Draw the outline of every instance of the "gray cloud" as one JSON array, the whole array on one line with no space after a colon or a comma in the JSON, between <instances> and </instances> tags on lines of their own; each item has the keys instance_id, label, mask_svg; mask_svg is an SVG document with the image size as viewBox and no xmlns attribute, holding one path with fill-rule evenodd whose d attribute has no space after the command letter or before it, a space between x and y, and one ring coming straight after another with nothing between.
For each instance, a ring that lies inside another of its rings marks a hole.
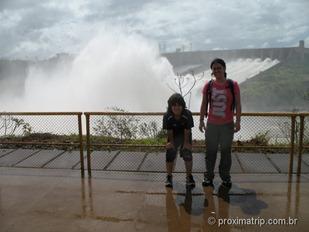
<instances>
[{"instance_id":1,"label":"gray cloud","mask_svg":"<svg viewBox=\"0 0 309 232\"><path fill-rule=\"evenodd\" d=\"M169 0L149 1L137 0L131 1L121 0L117 1L107 0L79 0L70 2L58 0L53 1L19 0L1 0L0 5L0 57L10 57L15 58L36 57L40 58L53 55L60 52L76 52L100 30L106 26L113 27L122 27L129 31L141 34L159 43L165 43L167 48L171 51L178 47L192 43L193 49L200 49L262 47L271 47L294 46L301 39L305 39L308 45L309 31L309 1L303 0L277 0L273 1L263 0L250 1L242 0L231 1L227 0L219 1L212 0L180 1Z\"/></svg>"}]
</instances>

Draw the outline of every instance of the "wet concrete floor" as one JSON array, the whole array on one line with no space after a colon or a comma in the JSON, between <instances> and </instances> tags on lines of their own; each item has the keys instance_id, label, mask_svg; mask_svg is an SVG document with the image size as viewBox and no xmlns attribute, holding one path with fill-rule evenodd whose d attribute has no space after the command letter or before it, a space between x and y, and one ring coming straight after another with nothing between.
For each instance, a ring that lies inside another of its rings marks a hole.
<instances>
[{"instance_id":1,"label":"wet concrete floor","mask_svg":"<svg viewBox=\"0 0 309 232\"><path fill-rule=\"evenodd\" d=\"M80 169L80 155L79 151L47 150L23 149L0 149L0 167L40 168L49 169L72 169L76 170ZM91 154L91 166L92 170L124 171L149 172L165 172L165 153L161 152L148 152L122 151L93 151ZM289 165L289 154L274 154L252 153L232 153L232 162L231 173L263 173L287 173ZM203 173L205 170L205 153L193 153L193 172L198 172ZM309 173L309 154L305 153L302 157L301 164L302 173ZM184 162L179 158L176 164L175 172L185 172ZM294 174L297 169L298 158L295 154L293 165ZM215 171L218 171L219 162L216 162L216 166ZM84 161L87 168L86 155ZM218 160L221 158L218 153Z\"/></svg>"},{"instance_id":2,"label":"wet concrete floor","mask_svg":"<svg viewBox=\"0 0 309 232\"><path fill-rule=\"evenodd\" d=\"M216 176L215 189L201 187L202 175L195 175L197 186L191 191L185 189L184 174L174 174L174 189L165 189L164 184L165 175L160 173L124 172L105 171L93 172L92 178L80 178L80 172L76 170L17 168L0 167L0 232L42 232L115 231L248 231L308 231L309 225L309 174L304 174L298 178L294 175L290 180L286 174L233 174L233 187L228 193L219 187L220 181Z\"/></svg>"}]
</instances>

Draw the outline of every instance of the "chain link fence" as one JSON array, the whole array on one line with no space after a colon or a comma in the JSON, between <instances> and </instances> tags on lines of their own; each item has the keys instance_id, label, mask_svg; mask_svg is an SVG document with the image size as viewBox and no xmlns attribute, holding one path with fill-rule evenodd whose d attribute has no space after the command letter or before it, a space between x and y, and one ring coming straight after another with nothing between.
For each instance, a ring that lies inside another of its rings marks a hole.
<instances>
[{"instance_id":1,"label":"chain link fence","mask_svg":"<svg viewBox=\"0 0 309 232\"><path fill-rule=\"evenodd\" d=\"M86 121L82 121L82 113L0 113L0 166L21 167L80 169L84 176L84 166L88 168L88 173L91 177L91 170L158 172L165 172L165 157L166 131L162 130L163 113L96 112L87 112L85 116ZM297 174L309 172L309 114L277 113L243 113L240 131L234 135L231 173L291 173L297 170ZM205 135L198 130L199 120L199 113L193 113L194 128L192 128L193 146L193 172L202 174L205 170ZM179 157L176 163L175 172L185 172L184 162ZM83 147L87 147L87 156L83 156ZM218 170L219 161L215 170ZM220 156L220 152L218 152L218 161Z\"/></svg>"},{"instance_id":2,"label":"chain link fence","mask_svg":"<svg viewBox=\"0 0 309 232\"><path fill-rule=\"evenodd\" d=\"M43 167L56 168L60 167L73 168L80 167L82 175L84 175L83 152L82 133L82 123L81 121L82 113L60 113L56 112L50 113L36 113L0 113L0 166L43 168Z\"/></svg>"},{"instance_id":3,"label":"chain link fence","mask_svg":"<svg viewBox=\"0 0 309 232\"><path fill-rule=\"evenodd\" d=\"M87 142L87 162L89 176L92 170L130 171L157 172L165 172L165 154L166 132L162 130L163 113L138 113L116 112L111 113L95 112L86 112ZM236 173L250 172L277 173L292 173L297 163L297 157L295 153L295 145L299 143L300 135L299 124L297 115L292 113L243 113L241 122L242 130L234 134L233 153L232 157L233 161L232 171ZM193 147L193 172L201 173L205 171L205 138L204 133L200 132L198 128L199 122L199 113L193 113L194 125L192 129ZM184 172L185 169L183 161L176 161L175 172ZM307 168L302 171L309 171L309 165L304 158L303 161Z\"/></svg>"}]
</instances>

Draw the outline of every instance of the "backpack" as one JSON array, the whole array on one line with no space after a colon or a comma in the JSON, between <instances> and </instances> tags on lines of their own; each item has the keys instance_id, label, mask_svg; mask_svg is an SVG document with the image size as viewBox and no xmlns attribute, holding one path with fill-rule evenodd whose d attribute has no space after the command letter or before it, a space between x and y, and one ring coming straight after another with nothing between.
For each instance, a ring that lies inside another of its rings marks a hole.
<instances>
[{"instance_id":1,"label":"backpack","mask_svg":"<svg viewBox=\"0 0 309 232\"><path fill-rule=\"evenodd\" d=\"M228 83L228 87L230 90L232 94L233 99L232 102L231 110L234 112L236 106L235 95L234 88L234 84L233 80L229 79L226 79ZM211 99L211 94L212 94L211 92L212 88L213 80L211 80L208 82L207 95L207 100L210 104L210 105L212 104Z\"/></svg>"}]
</instances>

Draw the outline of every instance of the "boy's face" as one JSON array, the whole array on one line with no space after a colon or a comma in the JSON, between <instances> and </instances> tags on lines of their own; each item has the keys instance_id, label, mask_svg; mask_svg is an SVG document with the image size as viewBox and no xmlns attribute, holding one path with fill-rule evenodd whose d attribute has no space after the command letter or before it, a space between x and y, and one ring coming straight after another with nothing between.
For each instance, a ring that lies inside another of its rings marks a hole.
<instances>
[{"instance_id":1,"label":"boy's face","mask_svg":"<svg viewBox=\"0 0 309 232\"><path fill-rule=\"evenodd\" d=\"M182 105L181 105L177 103L173 105L172 104L172 108L171 106L172 111L175 116L180 116L182 113L183 109Z\"/></svg>"}]
</instances>

